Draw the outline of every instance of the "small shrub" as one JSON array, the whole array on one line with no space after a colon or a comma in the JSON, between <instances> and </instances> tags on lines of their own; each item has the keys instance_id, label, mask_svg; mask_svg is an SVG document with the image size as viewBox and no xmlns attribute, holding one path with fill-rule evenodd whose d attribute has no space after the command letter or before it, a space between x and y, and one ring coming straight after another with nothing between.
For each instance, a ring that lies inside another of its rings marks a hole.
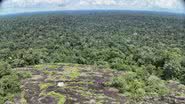
<instances>
[{"instance_id":1,"label":"small shrub","mask_svg":"<svg viewBox=\"0 0 185 104\"><path fill-rule=\"evenodd\" d=\"M181 61L181 66L185 67L185 57L183 57Z\"/></svg>"},{"instance_id":2,"label":"small shrub","mask_svg":"<svg viewBox=\"0 0 185 104\"><path fill-rule=\"evenodd\" d=\"M116 63L118 64L113 64L112 63L111 68L123 71L128 71L132 69L129 65L123 64L122 64Z\"/></svg>"},{"instance_id":3,"label":"small shrub","mask_svg":"<svg viewBox=\"0 0 185 104\"><path fill-rule=\"evenodd\" d=\"M157 96L161 96L167 94L169 92L166 86L164 81L159 78L155 76L152 75L147 79L146 84L146 89L145 87L147 94L147 95L154 96L152 95Z\"/></svg>"},{"instance_id":4,"label":"small shrub","mask_svg":"<svg viewBox=\"0 0 185 104\"><path fill-rule=\"evenodd\" d=\"M21 79L31 78L32 74L31 72L17 72L17 74L20 80Z\"/></svg>"},{"instance_id":5,"label":"small shrub","mask_svg":"<svg viewBox=\"0 0 185 104\"><path fill-rule=\"evenodd\" d=\"M7 63L1 62L0 63L0 78L2 78L4 76L12 74L11 69L10 71L10 67Z\"/></svg>"},{"instance_id":6,"label":"small shrub","mask_svg":"<svg viewBox=\"0 0 185 104\"><path fill-rule=\"evenodd\" d=\"M152 75L148 75L148 73L144 73L146 72L142 70L138 70L135 72L126 72L122 75L114 78L112 81L111 87L112 86L118 88L120 92L124 94L130 98L136 100L138 100L144 98L146 96L162 96L168 93L168 89L165 84L164 81L157 77Z\"/></svg>"},{"instance_id":7,"label":"small shrub","mask_svg":"<svg viewBox=\"0 0 185 104\"><path fill-rule=\"evenodd\" d=\"M13 99L14 95L15 95L21 91L20 87L20 83L19 76L14 72L12 72L12 71L7 63L1 62L0 63L0 104L3 104L6 100L10 100L11 101Z\"/></svg>"}]
</instances>

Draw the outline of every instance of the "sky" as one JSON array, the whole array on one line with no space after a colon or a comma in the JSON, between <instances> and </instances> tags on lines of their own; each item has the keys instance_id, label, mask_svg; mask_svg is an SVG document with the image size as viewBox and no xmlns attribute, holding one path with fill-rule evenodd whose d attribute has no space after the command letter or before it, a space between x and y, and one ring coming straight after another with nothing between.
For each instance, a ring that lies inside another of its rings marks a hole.
<instances>
[{"instance_id":1,"label":"sky","mask_svg":"<svg viewBox=\"0 0 185 104\"><path fill-rule=\"evenodd\" d=\"M4 14L19 13L28 12L47 11L66 10L105 10L109 9L114 10L136 10L155 11L163 11L179 13L185 13L185 7L182 2L182 0L4 0L4 1L1 5L0 10L0 14Z\"/></svg>"}]
</instances>

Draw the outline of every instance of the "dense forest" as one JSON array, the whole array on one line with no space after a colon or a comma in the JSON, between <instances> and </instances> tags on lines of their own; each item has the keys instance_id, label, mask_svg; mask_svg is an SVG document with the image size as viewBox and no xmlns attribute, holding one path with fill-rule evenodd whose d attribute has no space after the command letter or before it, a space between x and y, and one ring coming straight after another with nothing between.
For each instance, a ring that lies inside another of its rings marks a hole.
<instances>
[{"instance_id":1,"label":"dense forest","mask_svg":"<svg viewBox=\"0 0 185 104\"><path fill-rule=\"evenodd\" d=\"M11 16L4 16L0 17L0 60L9 64L12 68L47 63L72 63L94 65L106 67L121 71L127 71L126 75L113 79L111 86L114 86L120 89L120 92L138 93L140 95L152 95L151 86L157 84L154 89L161 89L155 92L160 95L168 91L162 85L164 80L175 80L185 84L185 31L184 16L178 14L158 13L147 12L121 11L68 11L64 12L44 13L26 14L22 14ZM129 83L128 80L131 80L132 85L136 84L136 88L134 91L124 85ZM149 86L141 90L145 85ZM146 94L142 92L150 92Z\"/></svg>"}]
</instances>

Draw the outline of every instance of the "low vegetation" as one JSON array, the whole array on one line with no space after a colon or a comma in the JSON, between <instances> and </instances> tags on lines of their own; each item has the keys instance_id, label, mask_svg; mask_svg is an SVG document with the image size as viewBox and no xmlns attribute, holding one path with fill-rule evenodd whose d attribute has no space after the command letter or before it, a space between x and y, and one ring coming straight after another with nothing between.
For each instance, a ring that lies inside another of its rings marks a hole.
<instances>
[{"instance_id":1,"label":"low vegetation","mask_svg":"<svg viewBox=\"0 0 185 104\"><path fill-rule=\"evenodd\" d=\"M79 77L80 75L79 69L76 67L70 68L72 67L64 67L64 71L63 76L61 76L62 81L63 80L67 80L69 77L72 81L73 80Z\"/></svg>"},{"instance_id":2,"label":"low vegetation","mask_svg":"<svg viewBox=\"0 0 185 104\"><path fill-rule=\"evenodd\" d=\"M53 91L51 93L50 91L47 95L55 98L58 99L58 104L64 104L66 100L66 97L64 95L57 93Z\"/></svg>"},{"instance_id":3,"label":"low vegetation","mask_svg":"<svg viewBox=\"0 0 185 104\"><path fill-rule=\"evenodd\" d=\"M40 85L39 83L40 90L44 90L48 88L49 86L53 86L55 84L51 83L41 83Z\"/></svg>"},{"instance_id":4,"label":"low vegetation","mask_svg":"<svg viewBox=\"0 0 185 104\"><path fill-rule=\"evenodd\" d=\"M16 72L12 70L11 70L10 66L6 63L4 62L0 62L0 104L2 104L6 101L9 100L9 101L13 100L13 99L15 96L20 94L21 92L20 86L21 86L20 80L23 79L31 77L31 74L28 72Z\"/></svg>"},{"instance_id":5,"label":"low vegetation","mask_svg":"<svg viewBox=\"0 0 185 104\"><path fill-rule=\"evenodd\" d=\"M167 95L169 92L169 90L166 85L164 81L157 77L153 75L146 75L142 76L140 72L125 72L124 74L118 77L114 78L111 84L114 87L118 88L121 93L125 93L123 94L128 97L136 100L140 100L147 96L150 97L157 97Z\"/></svg>"},{"instance_id":6,"label":"low vegetation","mask_svg":"<svg viewBox=\"0 0 185 104\"><path fill-rule=\"evenodd\" d=\"M60 66L58 66L54 64L41 64L39 65L35 65L34 68L38 69L36 70L41 70L52 69L56 69Z\"/></svg>"}]
</instances>

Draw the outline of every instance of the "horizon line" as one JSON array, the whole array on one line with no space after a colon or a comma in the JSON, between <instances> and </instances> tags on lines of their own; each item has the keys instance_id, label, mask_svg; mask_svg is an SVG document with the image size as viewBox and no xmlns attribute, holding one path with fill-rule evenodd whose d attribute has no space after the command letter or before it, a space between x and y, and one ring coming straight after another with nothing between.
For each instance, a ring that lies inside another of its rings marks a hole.
<instances>
[{"instance_id":1,"label":"horizon line","mask_svg":"<svg viewBox=\"0 0 185 104\"><path fill-rule=\"evenodd\" d=\"M58 12L71 11L124 11L139 12L147 12L162 13L175 14L180 15L180 14L184 15L185 13L185 12L178 12L168 11L154 10L146 10L132 9L64 9L62 10L37 10L33 11L35 10L31 11L22 11L16 12L12 13L14 12L6 13L1 13L0 11L0 16L7 16L19 14L25 14L40 13L54 12Z\"/></svg>"}]
</instances>

